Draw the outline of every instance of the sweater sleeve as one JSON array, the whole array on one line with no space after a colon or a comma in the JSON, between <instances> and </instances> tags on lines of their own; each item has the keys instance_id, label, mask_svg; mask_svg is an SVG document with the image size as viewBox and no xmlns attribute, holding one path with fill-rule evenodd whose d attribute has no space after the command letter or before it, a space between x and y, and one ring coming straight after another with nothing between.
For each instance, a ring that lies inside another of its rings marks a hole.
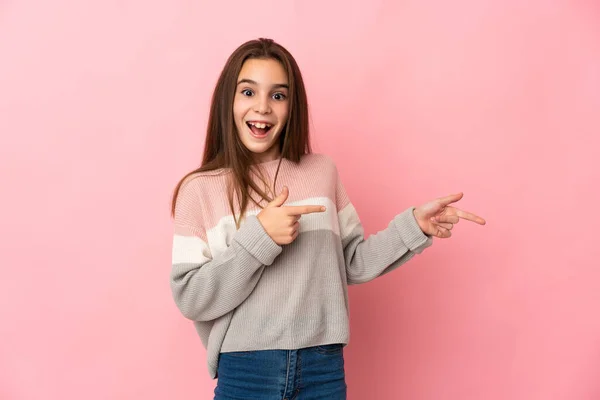
<instances>
[{"instance_id":1,"label":"sweater sleeve","mask_svg":"<svg viewBox=\"0 0 600 400\"><path fill-rule=\"evenodd\" d=\"M340 177L337 173L336 196L337 209L348 284L361 284L372 280L395 269L405 263L431 245L433 241L432 237L424 234L418 225L413 213L414 207L410 207L394 217L385 229L365 238L363 228L357 212L349 198Z\"/></svg>"},{"instance_id":2,"label":"sweater sleeve","mask_svg":"<svg viewBox=\"0 0 600 400\"><path fill-rule=\"evenodd\" d=\"M265 267L271 264L283 249L271 239L263 228L256 216L247 216L245 221L233 237L229 246L217 256L213 257L207 242L206 232L201 220L199 197L192 184L181 186L177 201L174 222L174 234L172 248L172 267L170 277L170 284L173 297L178 308L186 318L196 321L210 321L226 314L236 308L250 295L260 278Z\"/></svg>"}]
</instances>

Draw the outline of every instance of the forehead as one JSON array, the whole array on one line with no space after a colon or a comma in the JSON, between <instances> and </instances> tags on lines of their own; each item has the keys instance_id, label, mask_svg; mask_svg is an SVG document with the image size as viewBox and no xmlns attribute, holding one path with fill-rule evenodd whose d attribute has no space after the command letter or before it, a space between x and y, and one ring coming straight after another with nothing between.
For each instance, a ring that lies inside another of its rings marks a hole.
<instances>
[{"instance_id":1,"label":"forehead","mask_svg":"<svg viewBox=\"0 0 600 400\"><path fill-rule=\"evenodd\" d=\"M242 79L249 79L261 84L271 85L272 84L288 84L288 77L282 65L279 61L272 59L248 59L243 64L238 77L238 81Z\"/></svg>"}]
</instances>

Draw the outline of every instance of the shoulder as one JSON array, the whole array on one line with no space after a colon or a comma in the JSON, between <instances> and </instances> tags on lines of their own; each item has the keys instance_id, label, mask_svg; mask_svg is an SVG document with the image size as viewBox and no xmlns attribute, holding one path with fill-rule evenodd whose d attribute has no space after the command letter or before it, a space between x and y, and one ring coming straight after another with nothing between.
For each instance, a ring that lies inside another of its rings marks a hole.
<instances>
[{"instance_id":1,"label":"shoulder","mask_svg":"<svg viewBox=\"0 0 600 400\"><path fill-rule=\"evenodd\" d=\"M302 157L301 162L303 165L314 167L331 171L337 172L337 167L334 160L329 156L325 154L319 153L310 153L312 154L307 154Z\"/></svg>"},{"instance_id":2,"label":"shoulder","mask_svg":"<svg viewBox=\"0 0 600 400\"><path fill-rule=\"evenodd\" d=\"M336 187L339 179L338 171L334 161L330 156L323 154L313 153L302 156L299 164L292 169L294 178L301 186L311 182L310 185L318 185L323 191L327 191L326 187Z\"/></svg>"},{"instance_id":3,"label":"shoulder","mask_svg":"<svg viewBox=\"0 0 600 400\"><path fill-rule=\"evenodd\" d=\"M192 196L198 198L200 197L202 193L218 191L226 185L227 177L229 175L228 171L221 169L216 170L196 172L187 176L182 180L179 191L179 197L187 197Z\"/></svg>"},{"instance_id":4,"label":"shoulder","mask_svg":"<svg viewBox=\"0 0 600 400\"><path fill-rule=\"evenodd\" d=\"M194 227L198 229L204 229L205 226L210 225L214 214L219 212L227 206L226 196L227 180L228 173L213 171L205 171L201 172L196 172L184 177L179 186L175 202L175 206L174 217L176 225Z\"/></svg>"},{"instance_id":5,"label":"shoulder","mask_svg":"<svg viewBox=\"0 0 600 400\"><path fill-rule=\"evenodd\" d=\"M205 185L227 179L226 178L230 173L228 169L221 168L219 169L199 172L195 172L187 176L181 184Z\"/></svg>"}]
</instances>

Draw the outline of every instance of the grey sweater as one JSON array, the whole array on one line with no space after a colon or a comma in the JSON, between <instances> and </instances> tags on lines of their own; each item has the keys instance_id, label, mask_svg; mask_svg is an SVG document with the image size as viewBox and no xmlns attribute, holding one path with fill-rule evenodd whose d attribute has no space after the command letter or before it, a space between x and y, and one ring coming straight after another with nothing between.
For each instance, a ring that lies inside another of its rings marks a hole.
<instances>
[{"instance_id":1,"label":"grey sweater","mask_svg":"<svg viewBox=\"0 0 600 400\"><path fill-rule=\"evenodd\" d=\"M322 154L305 155L298 164L284 159L277 179L276 193L285 185L290 189L286 205L325 205L327 212L303 215L300 221L300 233L292 244L280 246L269 237L256 217L261 208L250 207L239 229L237 229L227 201L228 170L218 170L194 175L183 184L178 195L175 213L170 282L175 303L185 317L192 320L207 352L208 371L212 378L217 378L219 354L223 352L274 349L295 349L333 343L347 344L349 340L349 320L348 285L364 283L391 271L431 245L433 239L422 232L414 218L412 206L395 216L386 228L366 238L357 213L349 199L332 160ZM273 178L278 160L260 164L269 177Z\"/></svg>"}]
</instances>

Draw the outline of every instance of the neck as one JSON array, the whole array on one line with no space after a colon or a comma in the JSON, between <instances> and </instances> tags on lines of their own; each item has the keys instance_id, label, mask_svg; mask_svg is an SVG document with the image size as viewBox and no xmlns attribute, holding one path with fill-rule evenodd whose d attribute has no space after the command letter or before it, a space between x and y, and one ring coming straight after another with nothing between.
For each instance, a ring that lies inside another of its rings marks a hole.
<instances>
[{"instance_id":1,"label":"neck","mask_svg":"<svg viewBox=\"0 0 600 400\"><path fill-rule=\"evenodd\" d=\"M273 147L265 152L260 154L256 154L254 157L254 163L256 164L260 164L267 163L272 161L277 160L281 157L281 153L279 150L278 146L273 146Z\"/></svg>"}]
</instances>

